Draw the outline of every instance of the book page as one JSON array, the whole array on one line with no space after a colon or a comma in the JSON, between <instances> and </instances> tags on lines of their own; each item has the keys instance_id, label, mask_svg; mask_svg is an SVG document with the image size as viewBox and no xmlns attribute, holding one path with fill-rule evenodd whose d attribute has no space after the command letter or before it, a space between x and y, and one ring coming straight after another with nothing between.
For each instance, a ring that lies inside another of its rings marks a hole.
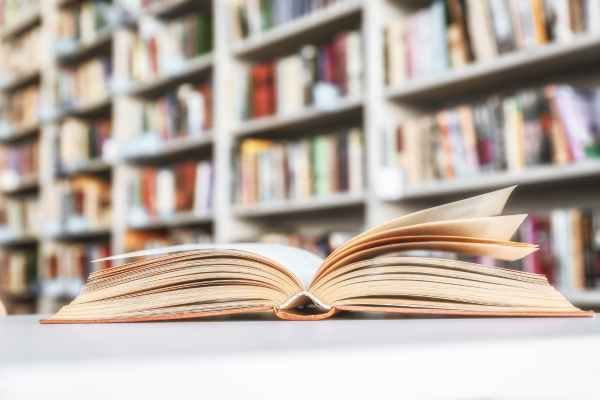
<instances>
[{"instance_id":1,"label":"book page","mask_svg":"<svg viewBox=\"0 0 600 400\"><path fill-rule=\"evenodd\" d=\"M309 283L322 263L323 259L308 251L294 247L276 244L252 243L233 243L231 244L185 244L138 251L117 255L111 257L95 260L92 262L99 262L109 260L125 260L130 258L155 256L187 251L208 250L235 250L243 252L249 252L257 254L267 258L283 266L292 273L307 287Z\"/></svg>"}]
</instances>

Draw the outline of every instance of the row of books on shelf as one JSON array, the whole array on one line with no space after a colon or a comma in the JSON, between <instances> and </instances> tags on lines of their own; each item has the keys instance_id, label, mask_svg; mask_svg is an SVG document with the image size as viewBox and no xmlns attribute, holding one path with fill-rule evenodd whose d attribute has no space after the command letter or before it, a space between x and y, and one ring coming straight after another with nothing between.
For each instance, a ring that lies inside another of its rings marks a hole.
<instances>
[{"instance_id":1,"label":"row of books on shelf","mask_svg":"<svg viewBox=\"0 0 600 400\"><path fill-rule=\"evenodd\" d=\"M140 19L138 31L125 33L119 37L116 47L116 55L118 62L125 63L118 69L127 73L127 78L133 82L146 82L181 71L185 66L187 62L199 56L207 54L213 49L212 28L212 20L210 14L200 13L200 12L172 20L163 21L149 17Z\"/></svg>"},{"instance_id":2,"label":"row of books on shelf","mask_svg":"<svg viewBox=\"0 0 600 400\"><path fill-rule=\"evenodd\" d=\"M41 64L42 44L41 29L37 28L26 32L13 40L1 43L0 52L2 56L1 75L2 80L8 83L14 80L32 73L39 69Z\"/></svg>"},{"instance_id":3,"label":"row of books on shelf","mask_svg":"<svg viewBox=\"0 0 600 400\"><path fill-rule=\"evenodd\" d=\"M0 131L5 135L15 130L26 128L38 123L42 101L42 98L39 85L35 84L24 87L4 98L0 106Z\"/></svg>"},{"instance_id":4,"label":"row of books on shelf","mask_svg":"<svg viewBox=\"0 0 600 400\"><path fill-rule=\"evenodd\" d=\"M126 112L129 117L128 126L128 131L131 135L131 139L137 142L143 147L145 141L150 148L158 143L184 137L199 137L208 136L208 130L212 128L213 104L212 86L210 82L192 84L190 83L183 84L161 96L153 99L142 101L133 100L126 104Z\"/></svg>"},{"instance_id":5,"label":"row of books on shelf","mask_svg":"<svg viewBox=\"0 0 600 400\"><path fill-rule=\"evenodd\" d=\"M258 35L273 28L314 12L324 9L332 4L340 2L343 0L298 0L294 1L282 0L265 0L261 1L249 0L239 0L233 3L234 11L234 36L238 38L244 38Z\"/></svg>"},{"instance_id":6,"label":"row of books on shelf","mask_svg":"<svg viewBox=\"0 0 600 400\"><path fill-rule=\"evenodd\" d=\"M6 239L7 240L34 236L38 234L40 229L40 204L37 196L25 196L14 198L2 198L2 203L0 207L0 240Z\"/></svg>"},{"instance_id":7,"label":"row of books on shelf","mask_svg":"<svg viewBox=\"0 0 600 400\"><path fill-rule=\"evenodd\" d=\"M112 118L110 116L87 120L83 120L75 118L67 118L61 123L57 143L58 170L62 171L81 166L91 161L106 159L111 151L109 147L113 145L112 136Z\"/></svg>"},{"instance_id":8,"label":"row of books on shelf","mask_svg":"<svg viewBox=\"0 0 600 400\"><path fill-rule=\"evenodd\" d=\"M359 31L349 31L336 34L329 42L316 45L306 45L296 53L274 60L241 66L241 78L239 82L239 114L242 119L256 118L276 114L286 114L301 110L307 106L313 106L319 108L334 108L342 98L358 98L362 94L363 80L363 45Z\"/></svg>"},{"instance_id":9,"label":"row of books on shelf","mask_svg":"<svg viewBox=\"0 0 600 400\"><path fill-rule=\"evenodd\" d=\"M129 218L131 223L145 222L153 218L169 217L178 214L185 214L206 215L212 210L213 176L213 169L211 161L191 161L181 161L171 166L165 167L143 167L135 170L129 182L128 191Z\"/></svg>"},{"instance_id":10,"label":"row of books on shelf","mask_svg":"<svg viewBox=\"0 0 600 400\"><path fill-rule=\"evenodd\" d=\"M213 242L212 235L207 230L195 227L179 227L179 228L152 230L131 230L126 233L125 240L125 249L128 251L136 251L140 250L158 248L166 246L184 244L191 244L195 243L202 244Z\"/></svg>"},{"instance_id":11,"label":"row of books on shelf","mask_svg":"<svg viewBox=\"0 0 600 400\"><path fill-rule=\"evenodd\" d=\"M55 186L53 201L56 213L54 229L60 233L63 230L75 232L110 228L112 220L111 185L109 179L93 176L82 176L57 182Z\"/></svg>"},{"instance_id":12,"label":"row of books on shelf","mask_svg":"<svg viewBox=\"0 0 600 400\"><path fill-rule=\"evenodd\" d=\"M99 37L115 28L120 20L121 13L114 3L109 0L88 0L81 2L76 2L66 7L61 8L58 15L55 31L58 39L54 46L59 53L72 51L80 45L91 43L98 39Z\"/></svg>"},{"instance_id":13,"label":"row of books on shelf","mask_svg":"<svg viewBox=\"0 0 600 400\"><path fill-rule=\"evenodd\" d=\"M235 196L237 204L248 205L286 200L298 200L347 192L360 193L363 188L364 175L363 146L362 132L357 127L337 133L318 135L311 138L286 141L275 141L263 139L246 139L240 143L236 169Z\"/></svg>"},{"instance_id":14,"label":"row of books on shelf","mask_svg":"<svg viewBox=\"0 0 600 400\"><path fill-rule=\"evenodd\" d=\"M405 183L417 183L430 180L469 177L483 172L498 171L517 171L531 166L548 164L563 165L600 157L600 133L597 109L600 99L600 92L594 88L583 89L565 85L552 85L541 88L525 90L517 93L492 97L474 104L445 109L434 114L406 121L386 131L384 144L386 164L403 169Z\"/></svg>"},{"instance_id":15,"label":"row of books on shelf","mask_svg":"<svg viewBox=\"0 0 600 400\"><path fill-rule=\"evenodd\" d=\"M38 272L37 267L38 263L36 250L13 250L11 251L4 251L0 252L0 292L11 297L20 297L33 296L37 288L37 284Z\"/></svg>"},{"instance_id":16,"label":"row of books on shelf","mask_svg":"<svg viewBox=\"0 0 600 400\"><path fill-rule=\"evenodd\" d=\"M89 274L102 269L110 268L113 264L109 261L97 262L92 263L91 261L111 256L111 248L109 243L99 242L82 244L66 243L49 243L44 245L42 249L41 269L39 274L40 278L40 295L52 298L72 298L78 295Z\"/></svg>"},{"instance_id":17,"label":"row of books on shelf","mask_svg":"<svg viewBox=\"0 0 600 400\"><path fill-rule=\"evenodd\" d=\"M388 26L386 35L388 68L388 82L392 85L398 85L408 79L430 76L474 62L483 62L492 60L500 55L552 42L568 42L580 33L599 33L600 5L596 0L534 0L530 1L510 0L435 0L428 5L397 19Z\"/></svg>"},{"instance_id":18,"label":"row of books on shelf","mask_svg":"<svg viewBox=\"0 0 600 400\"><path fill-rule=\"evenodd\" d=\"M104 100L108 97L111 92L112 72L112 62L110 56L103 56L87 60L73 67L62 67L58 75L56 90L60 105L64 108L75 108L88 106Z\"/></svg>"},{"instance_id":19,"label":"row of books on shelf","mask_svg":"<svg viewBox=\"0 0 600 400\"><path fill-rule=\"evenodd\" d=\"M0 148L0 186L7 188L19 183L22 178L30 178L38 175L39 161L39 148L38 141L24 142L14 146L5 146Z\"/></svg>"},{"instance_id":20,"label":"row of books on shelf","mask_svg":"<svg viewBox=\"0 0 600 400\"><path fill-rule=\"evenodd\" d=\"M0 26L4 29L8 29L20 23L23 19L40 11L40 0L2 0L0 3Z\"/></svg>"}]
</instances>

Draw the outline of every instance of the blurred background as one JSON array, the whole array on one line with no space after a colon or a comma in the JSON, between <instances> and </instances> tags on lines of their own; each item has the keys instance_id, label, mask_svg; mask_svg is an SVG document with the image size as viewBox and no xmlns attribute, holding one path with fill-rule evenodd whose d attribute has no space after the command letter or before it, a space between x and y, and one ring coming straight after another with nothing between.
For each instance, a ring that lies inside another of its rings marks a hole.
<instances>
[{"instance_id":1,"label":"blurred background","mask_svg":"<svg viewBox=\"0 0 600 400\"><path fill-rule=\"evenodd\" d=\"M518 183L508 211L531 213L519 234L521 240L538 243L541 250L520 263L502 264L481 258L475 261L545 274L576 306L600 308L600 121L600 0L579 0L0 0L0 297L10 313L51 313L77 294L90 271L111 266L109 262L90 264L90 260L128 251L180 243L258 241L299 245L324 256L361 230L407 212Z\"/></svg>"}]
</instances>

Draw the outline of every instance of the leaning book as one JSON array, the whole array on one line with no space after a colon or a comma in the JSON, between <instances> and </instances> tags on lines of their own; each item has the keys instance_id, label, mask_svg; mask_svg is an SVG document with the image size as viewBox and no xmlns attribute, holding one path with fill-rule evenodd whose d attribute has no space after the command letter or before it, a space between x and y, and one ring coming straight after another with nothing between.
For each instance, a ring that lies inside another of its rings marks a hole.
<instances>
[{"instance_id":1,"label":"leaning book","mask_svg":"<svg viewBox=\"0 0 600 400\"><path fill-rule=\"evenodd\" d=\"M473 316L492 317L515 316L548 317L581 317L594 315L574 306L541 275L447 259L406 256L407 252L418 250L435 250L514 261L522 258L537 250L536 245L510 241L526 215L500 215L514 187L512 187L405 215L370 229L350 240L324 259L303 250L280 245L248 244L178 246L111 257L130 260L122 265L93 273L79 296L43 323L95 323L176 320L240 314L269 313L286 320L317 320L331 317L339 312L388 313L400 315Z\"/></svg>"}]
</instances>

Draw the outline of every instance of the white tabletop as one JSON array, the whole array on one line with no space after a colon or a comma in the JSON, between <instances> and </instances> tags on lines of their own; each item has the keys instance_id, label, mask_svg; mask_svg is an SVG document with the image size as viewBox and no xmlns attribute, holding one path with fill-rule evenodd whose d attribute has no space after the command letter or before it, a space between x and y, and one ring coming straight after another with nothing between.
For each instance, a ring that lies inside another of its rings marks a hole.
<instances>
[{"instance_id":1,"label":"white tabletop","mask_svg":"<svg viewBox=\"0 0 600 400\"><path fill-rule=\"evenodd\" d=\"M25 398L123 398L127 396L157 398L163 396L188 398L190 393L212 398L326 398L430 398L434 399L527 398L553 399L572 398L600 398L600 388L597 382L600 371L600 318L565 319L337 319L313 322L243 319L131 324L87 325L38 325L39 316L0 318L0 399Z\"/></svg>"}]
</instances>

